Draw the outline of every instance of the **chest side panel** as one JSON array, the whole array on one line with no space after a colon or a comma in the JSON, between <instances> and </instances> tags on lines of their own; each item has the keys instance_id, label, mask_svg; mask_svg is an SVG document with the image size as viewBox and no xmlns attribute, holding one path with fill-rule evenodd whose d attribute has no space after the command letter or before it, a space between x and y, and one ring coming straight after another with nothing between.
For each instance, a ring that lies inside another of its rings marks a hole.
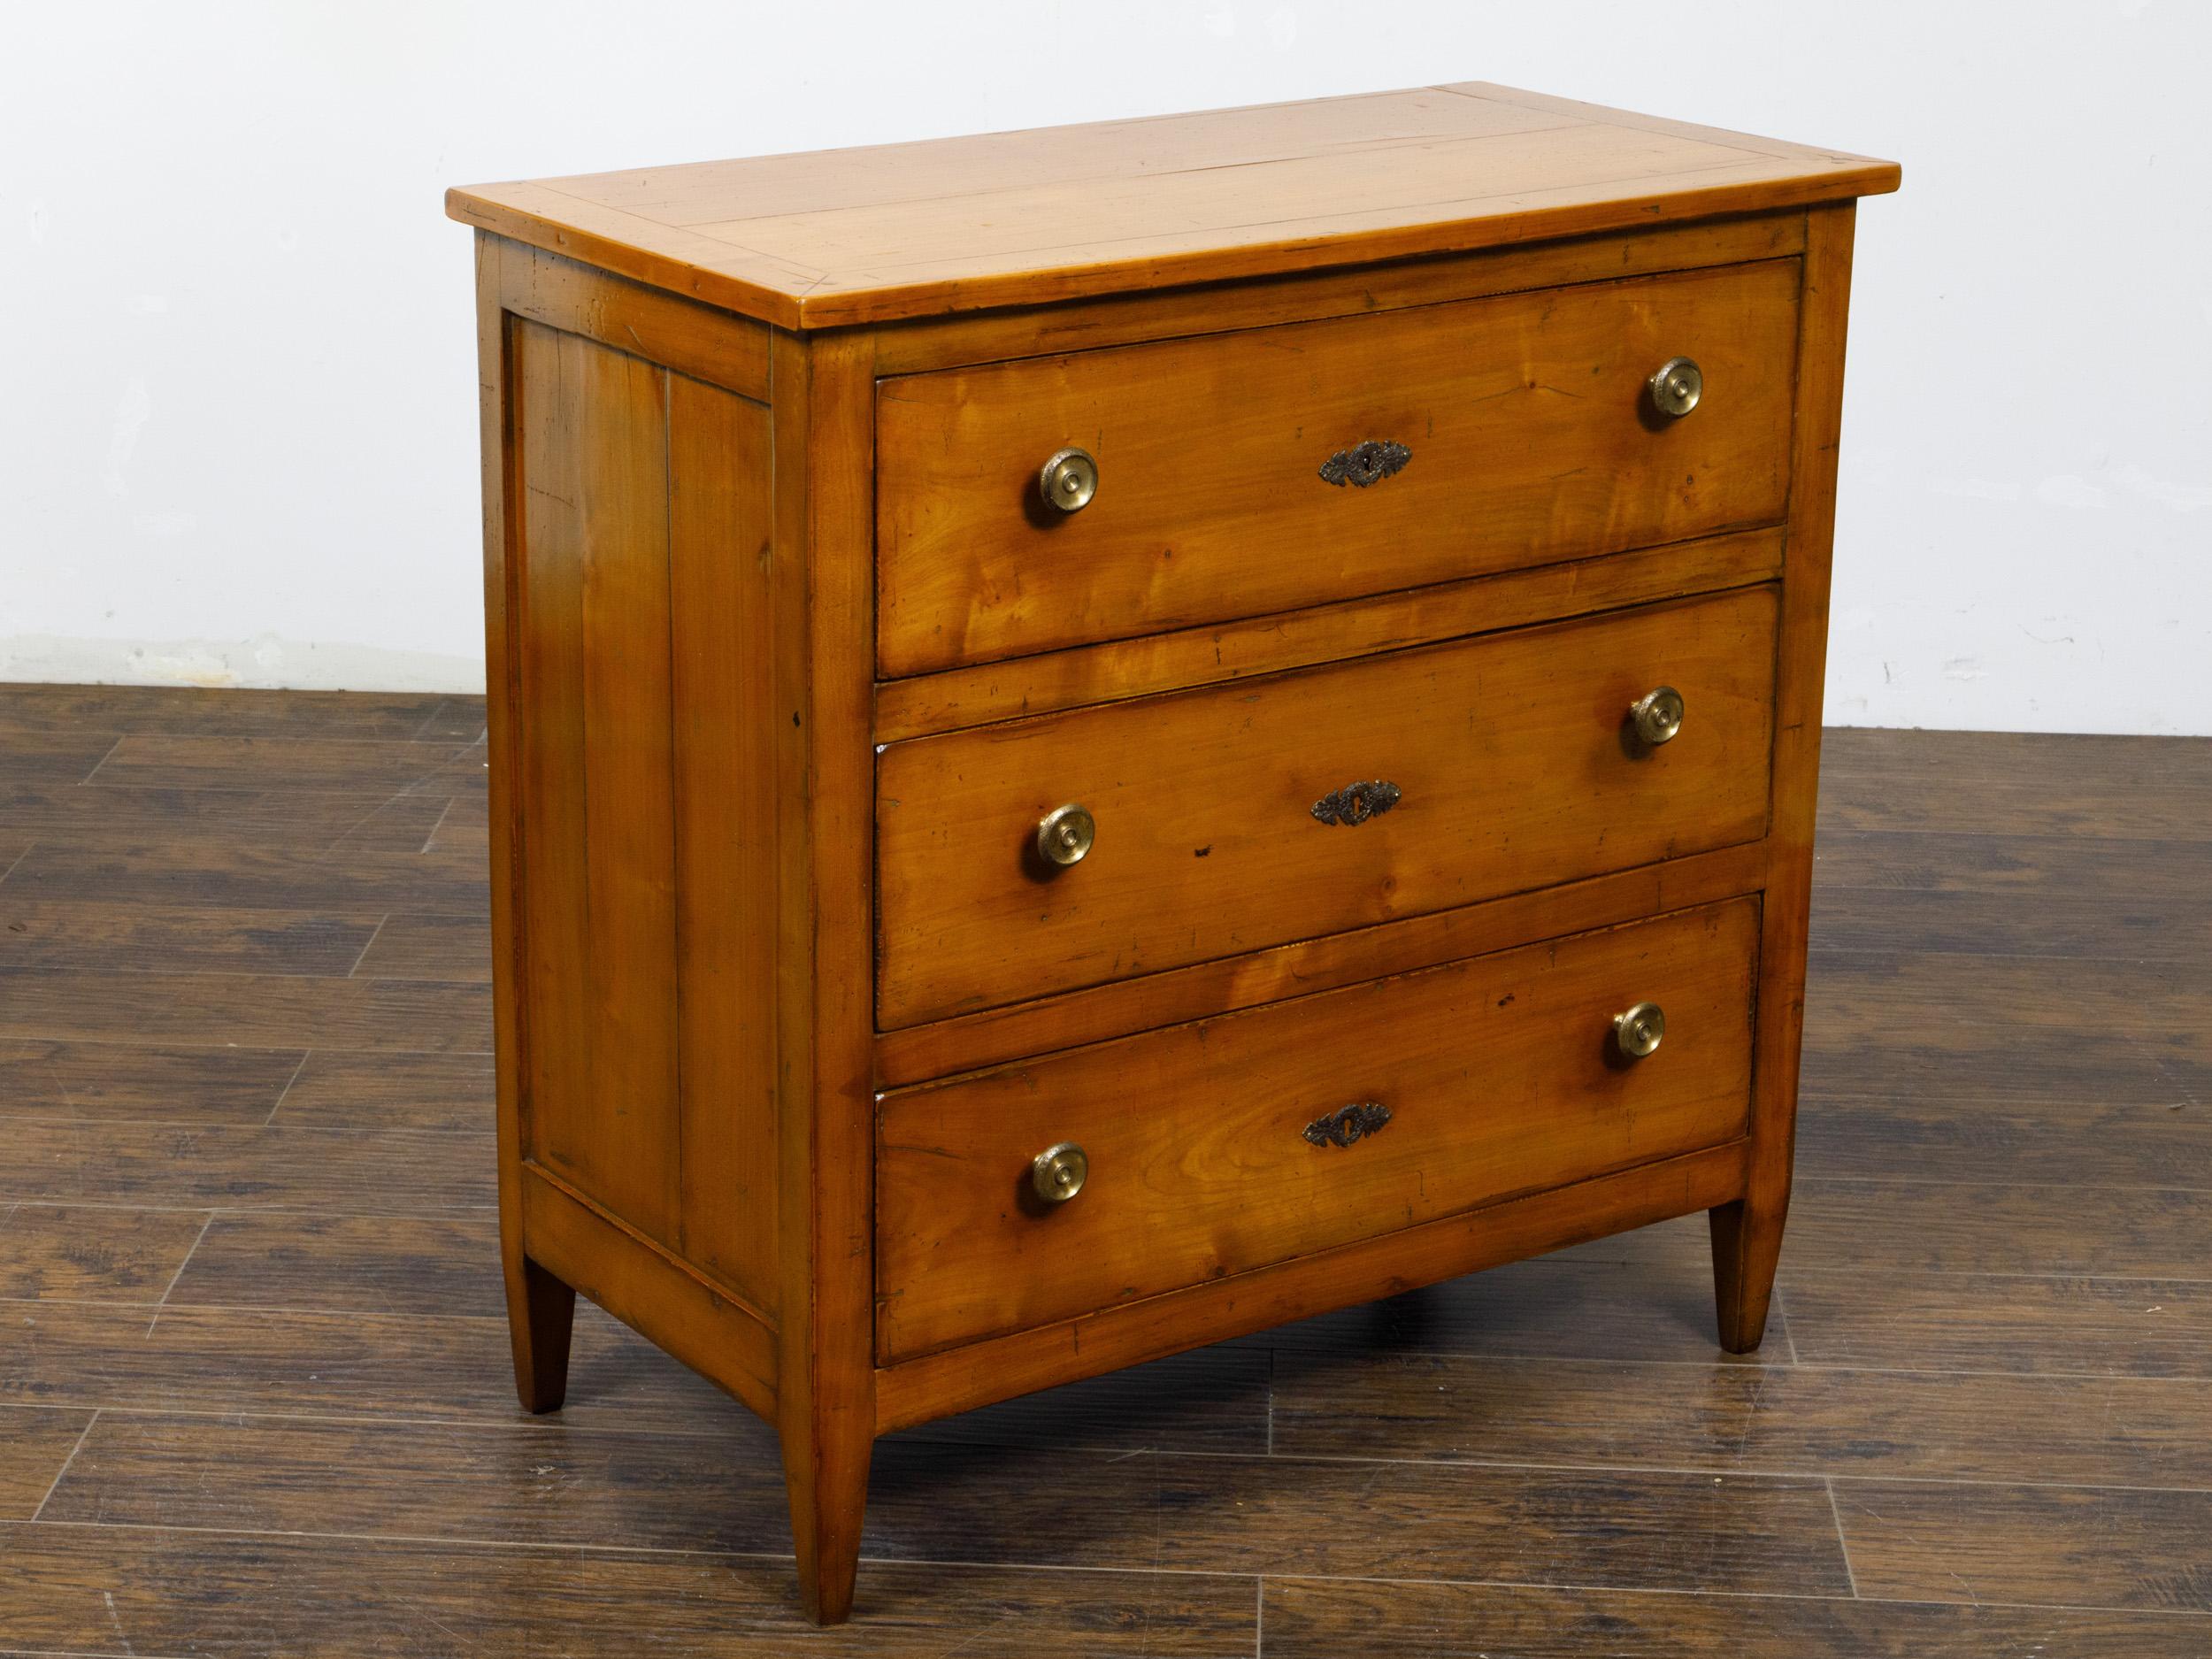
<instances>
[{"instance_id":1,"label":"chest side panel","mask_svg":"<svg viewBox=\"0 0 2212 1659\"><path fill-rule=\"evenodd\" d=\"M767 587L771 462L766 406L580 335L516 318L511 355L514 741L520 805L517 856L524 1156L611 1216L764 1308L774 1298L774 818Z\"/></svg>"}]
</instances>

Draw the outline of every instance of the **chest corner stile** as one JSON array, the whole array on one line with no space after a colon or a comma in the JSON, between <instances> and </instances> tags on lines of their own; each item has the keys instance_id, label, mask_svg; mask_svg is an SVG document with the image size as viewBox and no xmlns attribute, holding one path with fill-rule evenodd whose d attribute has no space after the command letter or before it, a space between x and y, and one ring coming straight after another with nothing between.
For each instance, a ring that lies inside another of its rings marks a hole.
<instances>
[{"instance_id":1,"label":"chest corner stile","mask_svg":"<svg viewBox=\"0 0 2212 1659\"><path fill-rule=\"evenodd\" d=\"M580 1292L755 1409L779 1431L806 1612L831 1623L850 1612L872 1441L926 1420L1670 1217L1709 1212L1721 1345L1759 1343L1789 1197L1845 329L1855 199L1897 187L1893 165L1476 85L1182 117L1128 124L456 189L448 210L476 231L483 452L501 1229L518 1392L529 1410L559 1407ZM1388 160L1391 204L1342 229L1328 204Z\"/></svg>"}]
</instances>

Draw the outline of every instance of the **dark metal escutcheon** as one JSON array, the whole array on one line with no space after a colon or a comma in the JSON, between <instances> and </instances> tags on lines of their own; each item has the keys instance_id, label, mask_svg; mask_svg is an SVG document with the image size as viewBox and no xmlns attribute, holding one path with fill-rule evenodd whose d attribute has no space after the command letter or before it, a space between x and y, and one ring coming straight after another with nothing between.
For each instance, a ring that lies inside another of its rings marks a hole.
<instances>
[{"instance_id":1,"label":"dark metal escutcheon","mask_svg":"<svg viewBox=\"0 0 2212 1659\"><path fill-rule=\"evenodd\" d=\"M1401 802L1403 794L1396 784L1380 780L1352 783L1321 798L1310 808L1311 817L1324 824L1358 825L1389 810Z\"/></svg>"},{"instance_id":2,"label":"dark metal escutcheon","mask_svg":"<svg viewBox=\"0 0 2212 1659\"><path fill-rule=\"evenodd\" d=\"M1390 1110L1378 1102L1350 1103L1306 1125L1302 1132L1303 1139L1317 1147L1333 1146L1344 1148L1379 1131L1392 1120Z\"/></svg>"},{"instance_id":3,"label":"dark metal escutcheon","mask_svg":"<svg viewBox=\"0 0 2212 1659\"><path fill-rule=\"evenodd\" d=\"M1333 454L1319 469L1318 476L1327 483L1342 488L1345 485L1363 488L1400 472L1410 460L1411 450L1402 443L1388 441L1366 441L1350 449Z\"/></svg>"}]
</instances>

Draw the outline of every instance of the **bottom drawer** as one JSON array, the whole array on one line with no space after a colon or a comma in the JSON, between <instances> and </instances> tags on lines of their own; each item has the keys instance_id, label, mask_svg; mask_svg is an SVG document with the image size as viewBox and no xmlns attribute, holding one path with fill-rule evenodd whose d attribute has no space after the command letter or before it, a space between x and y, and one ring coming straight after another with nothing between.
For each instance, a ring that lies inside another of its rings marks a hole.
<instances>
[{"instance_id":1,"label":"bottom drawer","mask_svg":"<svg viewBox=\"0 0 2212 1659\"><path fill-rule=\"evenodd\" d=\"M884 1362L1056 1320L1430 1220L1509 1196L1720 1143L1745 1133L1749 1099L1758 902L1746 898L1108 1042L885 1096L879 1108L877 1179L878 1355ZM1079 1145L1087 1171L1076 1195L1054 1203L1039 1195L1032 1160L1058 1145ZM1663 1009L1664 1041L1640 1059L1624 1053L1614 1017L1640 1002Z\"/></svg>"}]
</instances>

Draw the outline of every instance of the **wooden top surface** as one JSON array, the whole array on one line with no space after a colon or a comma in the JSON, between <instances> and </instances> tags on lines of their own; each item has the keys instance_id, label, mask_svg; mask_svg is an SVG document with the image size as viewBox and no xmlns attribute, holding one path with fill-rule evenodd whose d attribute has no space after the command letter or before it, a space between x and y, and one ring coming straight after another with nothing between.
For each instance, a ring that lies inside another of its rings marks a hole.
<instances>
[{"instance_id":1,"label":"wooden top surface","mask_svg":"<svg viewBox=\"0 0 2212 1659\"><path fill-rule=\"evenodd\" d=\"M944 140L458 188L447 195L452 218L789 328L834 326L1465 250L1887 192L1900 182L1895 164L1689 125L1477 82L1386 93Z\"/></svg>"}]
</instances>

